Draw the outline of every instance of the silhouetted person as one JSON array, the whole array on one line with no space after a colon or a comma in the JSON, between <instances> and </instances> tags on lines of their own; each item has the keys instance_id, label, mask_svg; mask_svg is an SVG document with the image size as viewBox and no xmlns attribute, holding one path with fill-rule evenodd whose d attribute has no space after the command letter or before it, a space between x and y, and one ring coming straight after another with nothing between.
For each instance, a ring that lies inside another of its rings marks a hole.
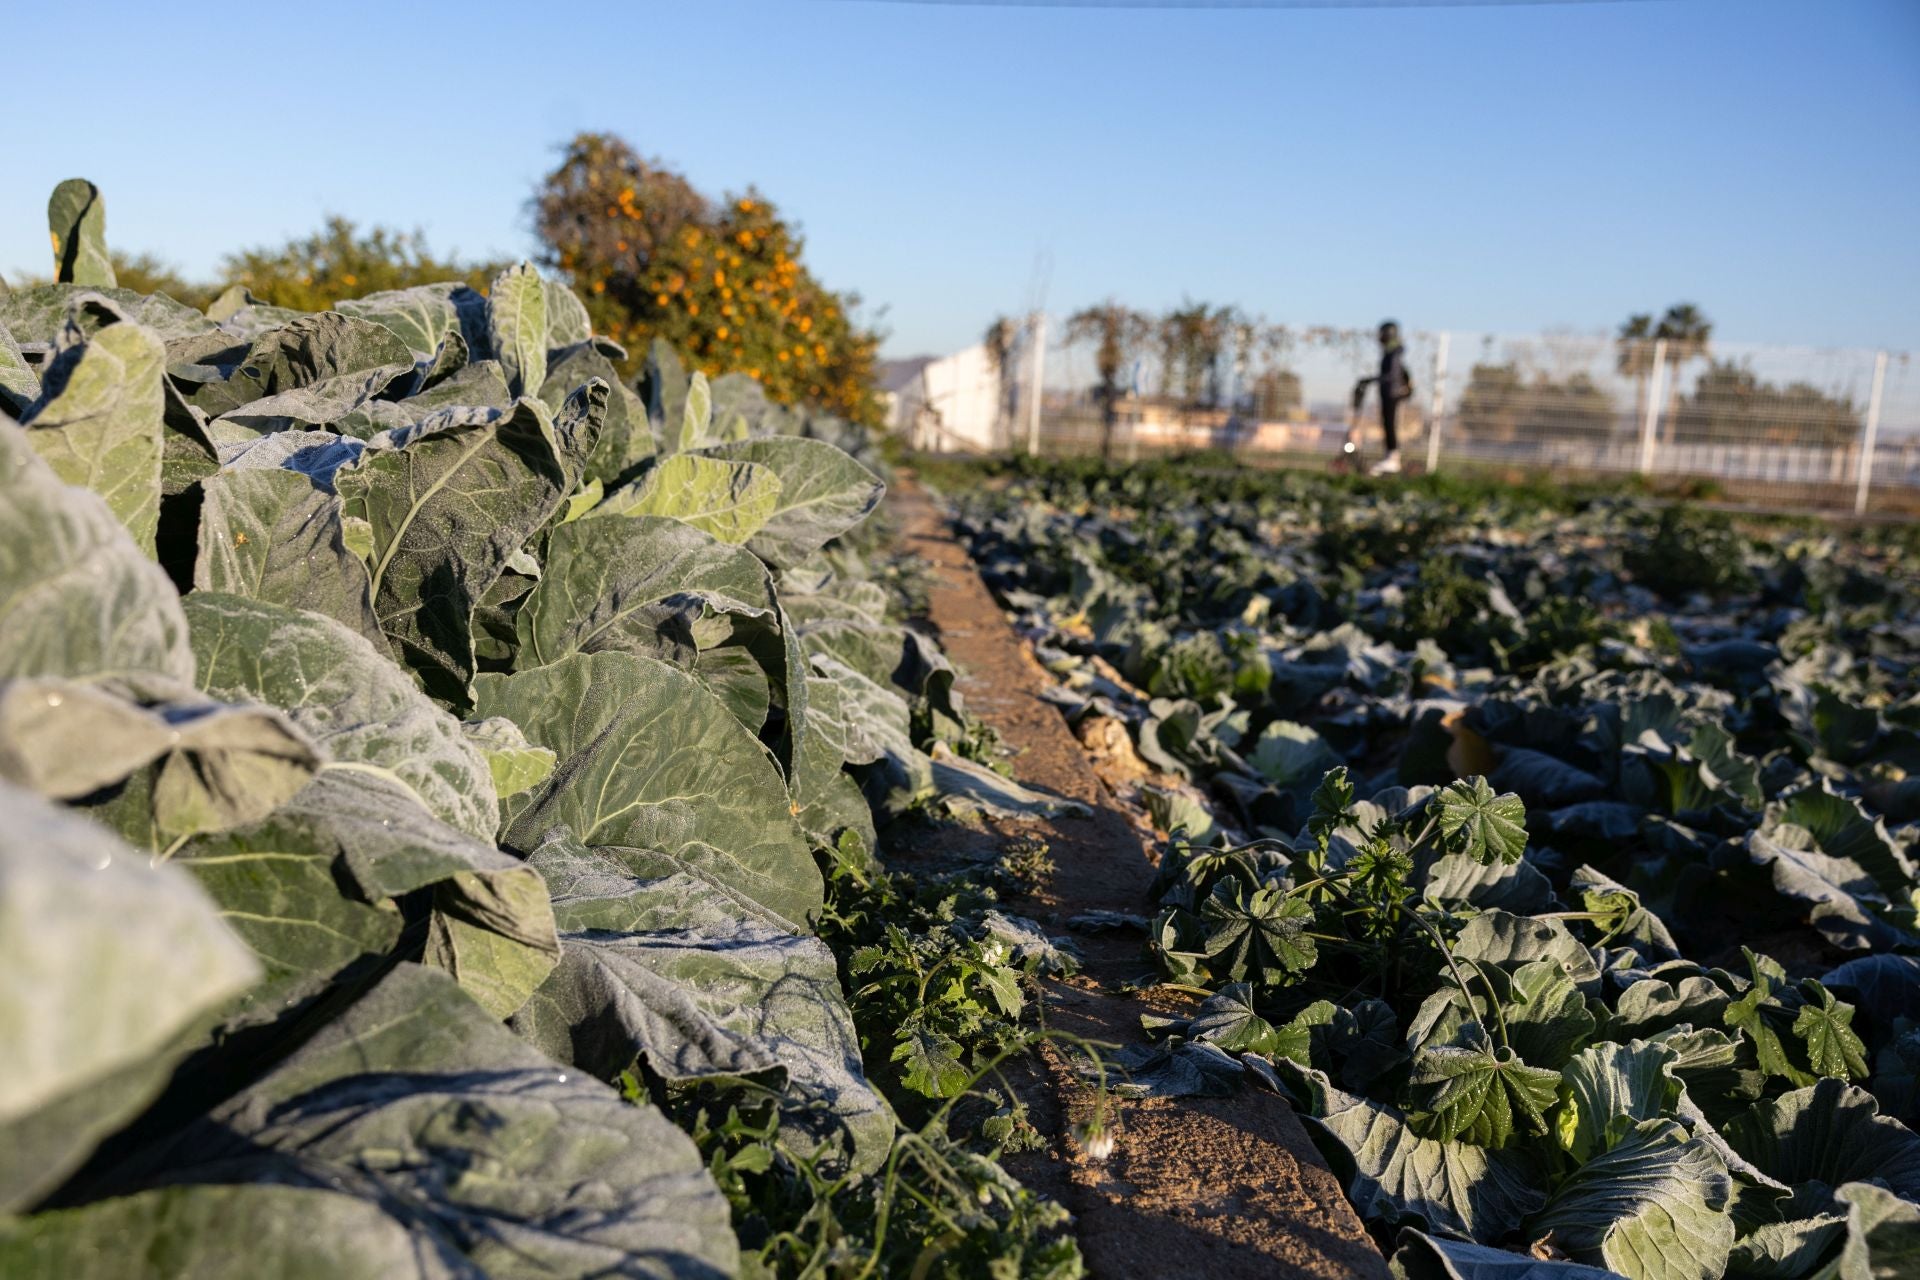
<instances>
[{"instance_id":1,"label":"silhouetted person","mask_svg":"<svg viewBox=\"0 0 1920 1280\"><path fill-rule=\"evenodd\" d=\"M1354 388L1353 403L1357 413L1369 384L1376 385L1379 391L1382 427L1387 451L1384 457L1369 470L1372 475L1399 473L1401 465L1397 436L1397 416L1400 404L1413 395L1412 380L1405 367L1404 350L1397 323L1390 320L1379 325L1378 336L1382 351L1378 376L1360 379Z\"/></svg>"}]
</instances>

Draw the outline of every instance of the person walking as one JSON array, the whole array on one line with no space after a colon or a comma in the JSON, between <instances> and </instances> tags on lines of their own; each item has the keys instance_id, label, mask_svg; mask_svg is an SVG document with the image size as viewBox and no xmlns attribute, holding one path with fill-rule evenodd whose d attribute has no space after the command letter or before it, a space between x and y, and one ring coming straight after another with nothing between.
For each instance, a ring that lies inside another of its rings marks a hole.
<instances>
[{"instance_id":1,"label":"person walking","mask_svg":"<svg viewBox=\"0 0 1920 1280\"><path fill-rule=\"evenodd\" d=\"M1353 394L1353 406L1357 415L1369 385L1376 386L1379 394L1382 425L1386 448L1385 456L1368 470L1371 475L1397 474L1402 467L1397 438L1397 415L1401 403L1413 396L1413 383L1405 365L1404 348L1397 323L1388 319L1379 326L1378 337L1381 348L1379 372L1376 376L1362 379L1356 383Z\"/></svg>"}]
</instances>

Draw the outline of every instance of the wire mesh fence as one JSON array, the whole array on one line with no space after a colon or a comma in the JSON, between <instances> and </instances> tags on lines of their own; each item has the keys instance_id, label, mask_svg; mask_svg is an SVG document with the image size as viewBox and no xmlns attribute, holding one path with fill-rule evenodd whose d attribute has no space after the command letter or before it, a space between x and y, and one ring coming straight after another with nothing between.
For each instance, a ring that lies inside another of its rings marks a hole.
<instances>
[{"instance_id":1,"label":"wire mesh fence","mask_svg":"<svg viewBox=\"0 0 1920 1280\"><path fill-rule=\"evenodd\" d=\"M1661 483L1691 479L1731 500L1782 507L1906 515L1920 514L1920 381L1906 352L1799 348L1688 339L1634 339L1575 333L1509 334L1432 330L1406 336L1405 362L1414 386L1398 412L1398 439L1407 469L1502 468L1570 476L1639 475ZM1140 352L1112 377L1108 396L1091 343L1055 343L1043 351L1043 394L1035 401L1036 330L1032 325L1000 369L981 366L971 379L991 385L973 398L992 422L981 428L943 420L938 433L991 449L1136 458L1175 450L1225 449L1251 464L1323 461L1339 456L1351 433L1364 463L1384 453L1377 393L1354 415L1348 397L1356 381L1377 372L1378 347L1370 330L1270 330L1256 351L1227 342L1199 367L1158 350Z\"/></svg>"}]
</instances>

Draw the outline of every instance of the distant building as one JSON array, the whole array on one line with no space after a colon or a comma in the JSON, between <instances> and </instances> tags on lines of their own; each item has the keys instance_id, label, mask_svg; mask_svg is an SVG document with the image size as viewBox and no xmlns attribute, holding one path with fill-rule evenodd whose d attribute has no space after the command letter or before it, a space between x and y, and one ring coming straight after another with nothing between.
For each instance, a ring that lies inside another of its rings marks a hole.
<instances>
[{"instance_id":1,"label":"distant building","mask_svg":"<svg viewBox=\"0 0 1920 1280\"><path fill-rule=\"evenodd\" d=\"M1003 448L1007 443L1002 380L984 345L974 345L951 355L890 361L882 363L877 375L890 429L900 434L911 449L930 452L984 452Z\"/></svg>"}]
</instances>

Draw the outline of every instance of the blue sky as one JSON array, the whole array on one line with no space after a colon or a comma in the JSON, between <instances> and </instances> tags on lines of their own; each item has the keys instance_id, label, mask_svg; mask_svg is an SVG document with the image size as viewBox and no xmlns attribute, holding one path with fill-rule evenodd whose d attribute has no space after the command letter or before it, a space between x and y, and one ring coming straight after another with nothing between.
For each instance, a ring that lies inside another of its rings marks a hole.
<instances>
[{"instance_id":1,"label":"blue sky","mask_svg":"<svg viewBox=\"0 0 1920 1280\"><path fill-rule=\"evenodd\" d=\"M309 231L328 213L425 230L436 248L503 255L531 248L525 200L561 140L580 128L617 131L714 192L757 184L805 227L812 266L832 285L862 292L896 355L963 346L997 313L1027 306L1044 257L1050 307L1067 309L1111 294L1150 309L1191 297L1234 303L1293 324L1366 325L1389 313L1412 327L1593 330L1682 298L1700 302L1731 341L1920 348L1920 5L1908 0L1653 0L1569 5L1375 9L1116 9L917 5L856 0L704 0L690 4L313 4L194 9L94 0L82 35L57 5L18 6L9 15L0 268L43 270L44 195L58 179L81 173L105 188L111 241L205 275L227 250Z\"/></svg>"}]
</instances>

